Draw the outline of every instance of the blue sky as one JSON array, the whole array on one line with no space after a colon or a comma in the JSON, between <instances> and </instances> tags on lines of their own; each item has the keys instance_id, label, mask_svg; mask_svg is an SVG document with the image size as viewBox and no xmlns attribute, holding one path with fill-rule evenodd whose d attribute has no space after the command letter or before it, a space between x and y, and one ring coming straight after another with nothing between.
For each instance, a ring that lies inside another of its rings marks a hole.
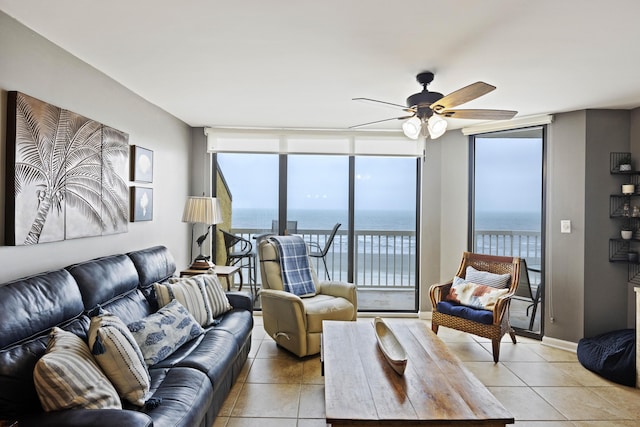
<instances>
[{"instance_id":1,"label":"blue sky","mask_svg":"<svg viewBox=\"0 0 640 427\"><path fill-rule=\"evenodd\" d=\"M288 206L293 209L346 209L348 202L348 156L330 156L290 155L288 159ZM410 158L357 157L356 162L356 203L360 209L386 210L415 210L415 187L416 159ZM219 154L218 160L232 193L234 208L277 207L278 187L277 179L278 167L278 156L259 154Z\"/></svg>"},{"instance_id":2,"label":"blue sky","mask_svg":"<svg viewBox=\"0 0 640 427\"><path fill-rule=\"evenodd\" d=\"M476 172L475 193L476 211L494 211L531 212L540 210L541 198L542 153L540 138L487 138L477 137L476 142ZM348 201L348 156L290 155L288 159L288 203L290 209L346 209ZM359 209L386 210L415 210L415 186L416 160L411 158L356 157L356 204ZM232 193L234 208L261 208L276 209L278 201L278 154L219 154L218 159Z\"/></svg>"},{"instance_id":3,"label":"blue sky","mask_svg":"<svg viewBox=\"0 0 640 427\"><path fill-rule=\"evenodd\" d=\"M539 138L515 138L511 139L487 138L477 137L476 142L476 171L475 196L476 210L487 211L533 212L541 210L542 175L542 146Z\"/></svg>"}]
</instances>

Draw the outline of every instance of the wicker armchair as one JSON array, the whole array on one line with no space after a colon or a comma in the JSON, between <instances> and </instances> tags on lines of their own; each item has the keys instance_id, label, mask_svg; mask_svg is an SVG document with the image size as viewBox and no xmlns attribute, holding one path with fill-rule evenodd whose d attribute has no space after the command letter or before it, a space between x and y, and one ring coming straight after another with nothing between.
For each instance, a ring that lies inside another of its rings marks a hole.
<instances>
[{"instance_id":1,"label":"wicker armchair","mask_svg":"<svg viewBox=\"0 0 640 427\"><path fill-rule=\"evenodd\" d=\"M464 252L457 276L465 279L467 267L471 266L477 270L498 274L511 274L510 281L508 286L509 292L499 298L493 309L491 324L485 324L466 318L443 313L438 311L438 303L444 301L452 285L452 281L444 284L436 284L431 286L429 292L432 305L432 331L437 334L439 326L443 326L480 336L492 340L493 358L495 363L499 361L500 341L507 331L515 345L516 341L515 334L509 323L509 309L511 298L515 293L519 282L520 266L520 258L513 257L496 256Z\"/></svg>"}]
</instances>

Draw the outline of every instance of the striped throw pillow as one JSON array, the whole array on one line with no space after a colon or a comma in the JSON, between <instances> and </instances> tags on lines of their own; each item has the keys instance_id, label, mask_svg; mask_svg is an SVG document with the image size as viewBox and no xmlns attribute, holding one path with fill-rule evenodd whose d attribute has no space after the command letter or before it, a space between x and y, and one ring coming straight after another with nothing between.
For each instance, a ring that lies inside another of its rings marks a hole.
<instances>
[{"instance_id":1,"label":"striped throw pillow","mask_svg":"<svg viewBox=\"0 0 640 427\"><path fill-rule=\"evenodd\" d=\"M204 286L209 304L214 318L232 309L232 307L227 297L223 287L219 280L218 276L214 273L206 273L190 277L189 279L181 278L170 278L168 283L179 283L186 280L194 280L200 283Z\"/></svg>"},{"instance_id":2,"label":"striped throw pillow","mask_svg":"<svg viewBox=\"0 0 640 427\"><path fill-rule=\"evenodd\" d=\"M192 315L201 326L207 326L213 322L213 315L205 287L203 282L191 278L187 278L174 283L156 283L154 286L159 307L163 307L170 303L174 299L180 302Z\"/></svg>"},{"instance_id":3,"label":"striped throw pillow","mask_svg":"<svg viewBox=\"0 0 640 427\"><path fill-rule=\"evenodd\" d=\"M36 363L34 371L34 382L37 393L43 408L46 412L66 409L122 409L121 403L116 391L93 358L86 343L74 334L55 327L52 330L45 354Z\"/></svg>"},{"instance_id":4,"label":"striped throw pillow","mask_svg":"<svg viewBox=\"0 0 640 427\"><path fill-rule=\"evenodd\" d=\"M508 287L512 276L508 273L504 274L497 274L489 272L478 270L471 266L468 266L466 270L465 277L467 281L500 289Z\"/></svg>"},{"instance_id":5,"label":"striped throw pillow","mask_svg":"<svg viewBox=\"0 0 640 427\"><path fill-rule=\"evenodd\" d=\"M141 351L132 334L122 320L108 312L103 312L91 318L88 335L89 348L91 349L95 359L116 389L120 397L137 406L143 407L149 393L151 379Z\"/></svg>"},{"instance_id":6,"label":"striped throw pillow","mask_svg":"<svg viewBox=\"0 0 640 427\"><path fill-rule=\"evenodd\" d=\"M217 317L233 308L230 303L227 297L223 287L219 280L218 276L215 274L205 274L200 276L203 280L211 309L214 317Z\"/></svg>"}]
</instances>

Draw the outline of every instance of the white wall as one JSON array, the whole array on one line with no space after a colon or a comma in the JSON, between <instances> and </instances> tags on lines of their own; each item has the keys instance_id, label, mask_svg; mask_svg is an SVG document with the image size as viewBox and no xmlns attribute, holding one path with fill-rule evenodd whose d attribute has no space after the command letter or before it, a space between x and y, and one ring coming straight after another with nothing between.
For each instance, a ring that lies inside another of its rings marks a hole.
<instances>
[{"instance_id":1,"label":"white wall","mask_svg":"<svg viewBox=\"0 0 640 427\"><path fill-rule=\"evenodd\" d=\"M426 146L426 154L423 166L422 183L422 222L420 312L432 311L428 293L430 285L451 280L458 269L462 253L467 248L468 198L468 139L458 130L448 132L436 141L428 140Z\"/></svg>"},{"instance_id":2,"label":"white wall","mask_svg":"<svg viewBox=\"0 0 640 427\"><path fill-rule=\"evenodd\" d=\"M18 247L0 246L0 283L34 273L66 266L72 263L100 256L130 251L160 244L166 245L174 255L179 268L187 266L190 234L190 226L181 222L182 211L188 192L188 172L191 129L184 123L136 95L115 81L25 27L0 11L0 131L3 141L0 153L0 222L0 242L4 242L5 166L6 153L4 141L6 133L7 91L18 91L93 119L129 134L129 142L153 150L154 154L154 218L151 222L129 223L129 233Z\"/></svg>"}]
</instances>

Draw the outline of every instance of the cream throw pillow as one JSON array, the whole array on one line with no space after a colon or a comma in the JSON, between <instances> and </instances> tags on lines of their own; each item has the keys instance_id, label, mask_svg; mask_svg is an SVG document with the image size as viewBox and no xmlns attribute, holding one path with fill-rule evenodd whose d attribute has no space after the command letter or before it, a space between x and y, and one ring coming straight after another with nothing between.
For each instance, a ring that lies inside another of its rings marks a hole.
<instances>
[{"instance_id":1,"label":"cream throw pillow","mask_svg":"<svg viewBox=\"0 0 640 427\"><path fill-rule=\"evenodd\" d=\"M186 278L174 283L156 283L154 286L159 307L163 307L170 303L174 299L181 303L191 314L201 326L207 326L213 322L213 315L204 283L201 281L190 278Z\"/></svg>"},{"instance_id":2,"label":"cream throw pillow","mask_svg":"<svg viewBox=\"0 0 640 427\"><path fill-rule=\"evenodd\" d=\"M213 318L217 317L233 308L230 303L225 293L224 288L220 282L218 277L215 273L213 274L207 273L193 276L189 279L202 283L205 288L206 293L209 305L210 305ZM186 280L185 278L170 278L169 283L179 283Z\"/></svg>"},{"instance_id":3,"label":"cream throw pillow","mask_svg":"<svg viewBox=\"0 0 640 427\"><path fill-rule=\"evenodd\" d=\"M121 402L116 391L113 386L97 364L84 341L73 333L54 327L52 330L45 354L36 363L33 376L36 390L43 408L46 412L67 409L122 409Z\"/></svg>"},{"instance_id":4,"label":"cream throw pillow","mask_svg":"<svg viewBox=\"0 0 640 427\"><path fill-rule=\"evenodd\" d=\"M144 406L149 393L151 379L141 351L133 336L125 324L117 317L107 312L103 312L91 318L88 336L89 347L92 351L94 358L107 376L118 392L120 397L135 405L140 407Z\"/></svg>"}]
</instances>

